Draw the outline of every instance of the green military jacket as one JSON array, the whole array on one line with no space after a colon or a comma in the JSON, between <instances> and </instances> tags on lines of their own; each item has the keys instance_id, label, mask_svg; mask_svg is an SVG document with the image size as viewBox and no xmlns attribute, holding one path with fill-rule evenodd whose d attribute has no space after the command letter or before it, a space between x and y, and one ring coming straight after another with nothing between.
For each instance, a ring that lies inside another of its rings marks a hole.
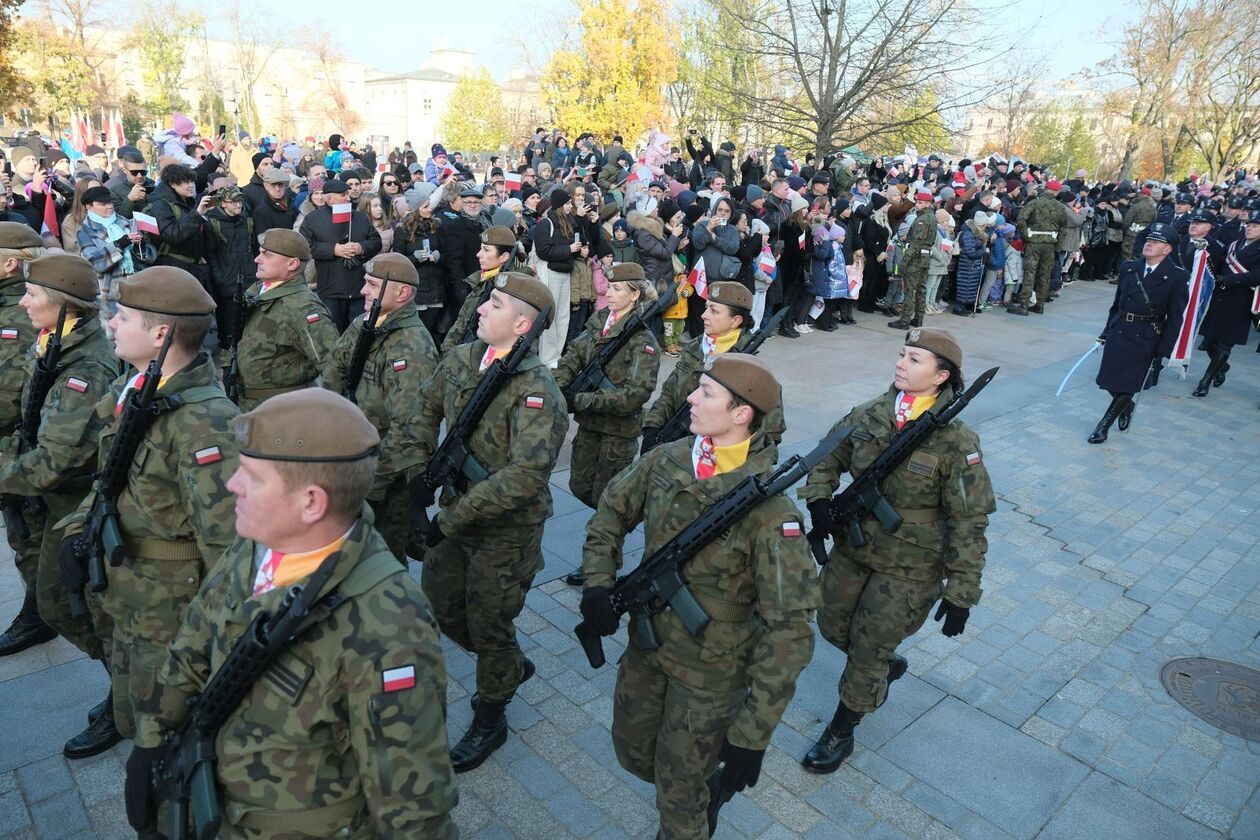
<instances>
[{"instance_id":1,"label":"green military jacket","mask_svg":"<svg viewBox=\"0 0 1260 840\"><path fill-rule=\"evenodd\" d=\"M121 365L114 355L101 321L94 317L80 320L62 340L61 368L47 394L41 410L37 445L18 456L18 436L14 433L8 440L4 458L0 460L0 493L43 498L54 521L72 512L89 490L96 465L97 440L107 421L96 415L95 407L119 372ZM33 343L26 348L27 358L14 363L21 372L18 394L22 404L26 400L36 357ZM7 367L0 371L0 378L16 377L16 371Z\"/></svg>"},{"instance_id":2,"label":"green military jacket","mask_svg":"<svg viewBox=\"0 0 1260 840\"><path fill-rule=\"evenodd\" d=\"M405 573L374 528L367 508L337 555L335 571L324 589L343 599L333 607L325 600L312 611L312 622L269 669L218 732L216 776L225 817L223 837L454 838L457 832L448 816L459 798L448 755L445 715L446 673L435 619L421 588ZM186 718L188 701L205 687L256 615L278 610L286 590L279 587L256 597L252 593L262 546L238 537L191 602L151 695L138 701L136 744L154 748Z\"/></svg>"},{"instance_id":3,"label":"green military jacket","mask_svg":"<svg viewBox=\"0 0 1260 840\"><path fill-rule=\"evenodd\" d=\"M550 371L533 352L495 398L468 441L469 452L490 473L487 478L473 485L462 479L443 491L438 523L445 535L471 541L482 531L541 526L553 511L549 480L569 425L564 399ZM423 386L419 443L424 464L437 446L439 425L444 421L450 429L480 379L479 365L488 348L481 340L457 347L441 359L435 375Z\"/></svg>"},{"instance_id":4,"label":"green military jacket","mask_svg":"<svg viewBox=\"0 0 1260 840\"><path fill-rule=\"evenodd\" d=\"M1046 191L1025 206L1018 216L1017 223L1017 230L1020 237L1026 244L1039 245L1058 245L1066 227L1067 217L1064 205Z\"/></svg>"},{"instance_id":5,"label":"green military jacket","mask_svg":"<svg viewBox=\"0 0 1260 840\"><path fill-rule=\"evenodd\" d=\"M418 446L421 393L421 387L432 375L437 366L437 354L434 344L414 305L409 305L390 314L379 327L355 394L355 401L381 435L381 441L376 483L370 497L378 502L396 479L406 477L421 459ZM355 319L341 336L332 353L323 377L325 388L340 393L366 318L366 314Z\"/></svg>"},{"instance_id":6,"label":"green military jacket","mask_svg":"<svg viewBox=\"0 0 1260 840\"><path fill-rule=\"evenodd\" d=\"M937 228L934 213L930 207L917 212L916 217L907 234L907 239L905 251L905 263L907 267L925 268L929 261L931 250L936 240Z\"/></svg>"},{"instance_id":7,"label":"green military jacket","mask_svg":"<svg viewBox=\"0 0 1260 840\"><path fill-rule=\"evenodd\" d=\"M240 405L242 411L248 411L270 396L313 385L327 364L338 338L336 326L323 303L299 276L259 294L257 282L247 292L247 299L252 302L239 343L239 369L243 390Z\"/></svg>"},{"instance_id":8,"label":"green military jacket","mask_svg":"<svg viewBox=\"0 0 1260 840\"><path fill-rule=\"evenodd\" d=\"M154 642L174 637L185 605L196 593L206 573L234 541L235 497L225 487L237 464L238 443L231 425L239 410L224 394L209 356L200 353L187 368L169 377L158 387L158 398L178 394L185 404L158 416L146 434L132 462L126 485L118 499L119 524L127 559L122 565L108 568L109 584L104 603L118 628L128 635ZM99 439L99 466L105 465L117 431L116 406L131 376L124 374L96 406L97 417L110 424ZM95 499L95 488L82 502L69 531L78 532Z\"/></svg>"},{"instance_id":9,"label":"green military jacket","mask_svg":"<svg viewBox=\"0 0 1260 840\"><path fill-rule=\"evenodd\" d=\"M613 358L603 370L612 387L579 394L574 398L575 420L579 425L595 432L623 438L637 438L641 432L643 407L654 392L659 366L659 346L651 330L646 328L639 331ZM582 333L573 340L562 356L554 373L557 385L562 389L572 382L602 347L621 333L630 317L631 312L613 325L607 336L601 335L610 310L605 308L599 310L588 320Z\"/></svg>"},{"instance_id":10,"label":"green military jacket","mask_svg":"<svg viewBox=\"0 0 1260 840\"><path fill-rule=\"evenodd\" d=\"M26 313L18 304L24 293L24 281L21 274L0 280L0 448L6 438L15 431L21 420L24 385L29 374L28 351L38 335Z\"/></svg>"},{"instance_id":11,"label":"green military jacket","mask_svg":"<svg viewBox=\"0 0 1260 840\"><path fill-rule=\"evenodd\" d=\"M789 498L782 495L762 501L721 538L688 561L682 571L693 593L713 619L700 636L694 638L669 608L652 618L662 646L656 653L667 674L695 687L720 691L746 686L749 691L727 734L732 745L764 750L794 691L796 678L811 660L814 637L808 619L821 602L815 567L806 545L801 514ZM611 586L622 563L622 540L642 521L645 530L645 558L666 543L749 475L767 475L774 467L778 449L769 437L760 431L753 436L746 462L739 469L701 481L694 477L692 436L654 449L617 476L605 489L598 508L588 523L582 563L587 586Z\"/></svg>"},{"instance_id":12,"label":"green military jacket","mask_svg":"<svg viewBox=\"0 0 1260 840\"><path fill-rule=\"evenodd\" d=\"M1158 212L1158 205L1151 196L1141 195L1123 215L1121 223L1123 229L1122 260L1134 258L1133 249L1137 236L1151 223L1155 220Z\"/></svg>"},{"instance_id":13,"label":"green military jacket","mask_svg":"<svg viewBox=\"0 0 1260 840\"><path fill-rule=\"evenodd\" d=\"M441 355L446 355L453 348L459 344L468 326L474 317L477 309L488 297L493 285L488 285L482 280L480 271L476 271L464 278L462 282L470 288L461 306L454 322L446 334L441 346Z\"/></svg>"},{"instance_id":14,"label":"green military jacket","mask_svg":"<svg viewBox=\"0 0 1260 840\"><path fill-rule=\"evenodd\" d=\"M987 547L986 531L989 514L996 510L995 499L976 433L957 419L932 435L881 485L888 501L905 520L895 534L888 534L872 515L860 524L868 544L855 550L842 534L831 551L878 571L920 581L948 579L944 595L956 606L974 607L982 597L981 578ZM854 408L834 427L855 425L854 433L812 471L797 495L808 503L833 496L845 471L859 477L888 446L896 432L894 411L899 391L891 386L887 393ZM944 406L954 395L947 384L938 396L936 407Z\"/></svg>"}]
</instances>

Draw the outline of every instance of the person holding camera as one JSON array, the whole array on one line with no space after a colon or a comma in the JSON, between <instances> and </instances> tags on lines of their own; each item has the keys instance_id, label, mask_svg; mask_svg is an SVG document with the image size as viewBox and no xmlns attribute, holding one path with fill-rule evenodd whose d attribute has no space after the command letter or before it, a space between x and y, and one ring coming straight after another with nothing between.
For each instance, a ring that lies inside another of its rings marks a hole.
<instances>
[{"instance_id":1,"label":"person holding camera","mask_svg":"<svg viewBox=\"0 0 1260 840\"><path fill-rule=\"evenodd\" d=\"M157 259L157 249L135 226L134 221L117 214L111 192L101 185L87 189L82 195L81 200L87 211L78 229L77 240L81 256L89 262L97 273L101 292L107 299L113 283L118 279L132 275Z\"/></svg>"},{"instance_id":2,"label":"person holding camera","mask_svg":"<svg viewBox=\"0 0 1260 840\"><path fill-rule=\"evenodd\" d=\"M149 202L149 194L157 186L148 176L148 168L142 154L134 147L125 147L119 150L117 164L122 172L111 177L104 185L110 191L116 213L126 219L131 219L136 211L145 212Z\"/></svg>"}]
</instances>

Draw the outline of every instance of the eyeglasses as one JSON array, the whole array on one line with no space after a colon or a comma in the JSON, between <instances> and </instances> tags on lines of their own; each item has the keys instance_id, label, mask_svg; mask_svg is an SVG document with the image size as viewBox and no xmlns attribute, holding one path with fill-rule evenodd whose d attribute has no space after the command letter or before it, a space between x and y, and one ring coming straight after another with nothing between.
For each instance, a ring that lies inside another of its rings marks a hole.
<instances>
[{"instance_id":1,"label":"eyeglasses","mask_svg":"<svg viewBox=\"0 0 1260 840\"><path fill-rule=\"evenodd\" d=\"M398 181L394 180L382 181L384 186L398 186Z\"/></svg>"},{"instance_id":2,"label":"eyeglasses","mask_svg":"<svg viewBox=\"0 0 1260 840\"><path fill-rule=\"evenodd\" d=\"M128 170L130 175L137 176L141 176L146 174L146 169L134 169L132 170Z\"/></svg>"}]
</instances>

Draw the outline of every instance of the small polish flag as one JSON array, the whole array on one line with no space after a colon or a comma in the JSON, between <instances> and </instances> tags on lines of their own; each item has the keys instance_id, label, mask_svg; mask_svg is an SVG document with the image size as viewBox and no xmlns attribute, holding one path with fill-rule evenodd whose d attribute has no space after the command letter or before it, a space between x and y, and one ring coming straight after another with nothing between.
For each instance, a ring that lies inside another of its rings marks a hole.
<instances>
[{"instance_id":1,"label":"small polish flag","mask_svg":"<svg viewBox=\"0 0 1260 840\"><path fill-rule=\"evenodd\" d=\"M19 335L17 328L4 328L0 330L0 339L7 340L16 340Z\"/></svg>"},{"instance_id":2,"label":"small polish flag","mask_svg":"<svg viewBox=\"0 0 1260 840\"><path fill-rule=\"evenodd\" d=\"M222 457L219 447L213 446L196 451L194 455L196 462L199 466L203 466L221 461Z\"/></svg>"},{"instance_id":3,"label":"small polish flag","mask_svg":"<svg viewBox=\"0 0 1260 840\"><path fill-rule=\"evenodd\" d=\"M87 391L88 384L85 380L74 377L69 377L66 383L66 387L79 393L83 393Z\"/></svg>"},{"instance_id":4,"label":"small polish flag","mask_svg":"<svg viewBox=\"0 0 1260 840\"><path fill-rule=\"evenodd\" d=\"M798 247L803 250L805 248L806 238L806 234L803 230L798 239Z\"/></svg>"},{"instance_id":5,"label":"small polish flag","mask_svg":"<svg viewBox=\"0 0 1260 840\"><path fill-rule=\"evenodd\" d=\"M509 192L522 190L522 177L519 173L513 172L505 173L504 180L504 187Z\"/></svg>"},{"instance_id":6,"label":"small polish flag","mask_svg":"<svg viewBox=\"0 0 1260 840\"><path fill-rule=\"evenodd\" d=\"M319 314L315 312L310 312L306 317L307 323L312 323L319 322L320 318Z\"/></svg>"},{"instance_id":7,"label":"small polish flag","mask_svg":"<svg viewBox=\"0 0 1260 840\"><path fill-rule=\"evenodd\" d=\"M378 163L376 171L379 173L383 173L387 171L387 163Z\"/></svg>"},{"instance_id":8,"label":"small polish flag","mask_svg":"<svg viewBox=\"0 0 1260 840\"><path fill-rule=\"evenodd\" d=\"M793 519L792 521L783 522L781 527L782 535L787 538L795 538L801 536L801 524Z\"/></svg>"},{"instance_id":9,"label":"small polish flag","mask_svg":"<svg viewBox=\"0 0 1260 840\"><path fill-rule=\"evenodd\" d=\"M395 372L399 372L407 370L407 363L406 359L398 359L392 362L392 367Z\"/></svg>"},{"instance_id":10,"label":"small polish flag","mask_svg":"<svg viewBox=\"0 0 1260 840\"><path fill-rule=\"evenodd\" d=\"M156 235L160 235L160 230L155 217L139 212L133 212L133 219L138 230Z\"/></svg>"},{"instance_id":11,"label":"small polish flag","mask_svg":"<svg viewBox=\"0 0 1260 840\"><path fill-rule=\"evenodd\" d=\"M531 409L538 410L542 409L544 406L544 399L542 396L532 395L526 398L525 403L526 407Z\"/></svg>"},{"instance_id":12,"label":"small polish flag","mask_svg":"<svg viewBox=\"0 0 1260 840\"><path fill-rule=\"evenodd\" d=\"M966 455L966 463L969 465L976 465L981 463L982 458L979 452L974 452Z\"/></svg>"},{"instance_id":13,"label":"small polish flag","mask_svg":"<svg viewBox=\"0 0 1260 840\"><path fill-rule=\"evenodd\" d=\"M414 665L408 665L402 667L382 670L383 692L394 692L414 687L416 683Z\"/></svg>"},{"instance_id":14,"label":"small polish flag","mask_svg":"<svg viewBox=\"0 0 1260 840\"><path fill-rule=\"evenodd\" d=\"M332 221L335 223L347 223L351 221L352 206L350 203L332 204Z\"/></svg>"},{"instance_id":15,"label":"small polish flag","mask_svg":"<svg viewBox=\"0 0 1260 840\"><path fill-rule=\"evenodd\" d=\"M777 264L770 249L767 247L762 250L758 260L758 269L772 279L776 278L777 270Z\"/></svg>"},{"instance_id":16,"label":"small polish flag","mask_svg":"<svg viewBox=\"0 0 1260 840\"><path fill-rule=\"evenodd\" d=\"M441 178L446 178L451 175L455 174L456 171L454 167L448 163L443 168L441 171Z\"/></svg>"},{"instance_id":17,"label":"small polish flag","mask_svg":"<svg viewBox=\"0 0 1260 840\"><path fill-rule=\"evenodd\" d=\"M655 349L649 344L644 344L644 353L651 355L655 355Z\"/></svg>"},{"instance_id":18,"label":"small polish flag","mask_svg":"<svg viewBox=\"0 0 1260 840\"><path fill-rule=\"evenodd\" d=\"M688 276L688 282L692 284L697 294L703 299L707 300L708 294L708 288L707 275L703 259L698 254L695 266L691 270Z\"/></svg>"}]
</instances>

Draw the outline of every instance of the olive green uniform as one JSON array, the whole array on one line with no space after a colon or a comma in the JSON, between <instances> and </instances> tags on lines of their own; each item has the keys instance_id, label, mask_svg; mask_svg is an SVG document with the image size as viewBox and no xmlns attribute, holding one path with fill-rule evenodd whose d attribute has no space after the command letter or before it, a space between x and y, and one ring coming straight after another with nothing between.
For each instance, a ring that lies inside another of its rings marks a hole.
<instances>
[{"instance_id":1,"label":"olive green uniform","mask_svg":"<svg viewBox=\"0 0 1260 840\"><path fill-rule=\"evenodd\" d=\"M572 446L569 486L574 496L593 509L610 479L633 462L638 453L637 441L642 427L643 407L654 392L659 366L659 346L650 329L641 329L603 369L610 386L574 396L575 420L579 427ZM572 341L559 362L554 374L558 386L563 389L580 373L603 346L618 336L633 313L629 313L612 325L607 336L602 335L610 310L604 307L589 318L583 332Z\"/></svg>"},{"instance_id":2,"label":"olive green uniform","mask_svg":"<svg viewBox=\"0 0 1260 840\"><path fill-rule=\"evenodd\" d=\"M167 378L157 391L158 399L179 394L184 404L159 415L147 432L133 460L125 487L118 500L119 526L126 556L122 565L108 568L108 588L103 595L105 609L114 620L112 678L116 724L120 732L130 738L134 733L133 705L150 691L188 605L212 567L234 540L235 498L225 487L236 466L238 445L230 424L238 412L221 389L212 360L203 352L185 369ZM123 376L97 407L98 417L113 418L120 395L131 377ZM95 491L86 497L67 532L78 533L95 498ZM117 430L116 423L100 437L100 464L103 469Z\"/></svg>"},{"instance_id":3,"label":"olive green uniform","mask_svg":"<svg viewBox=\"0 0 1260 840\"><path fill-rule=\"evenodd\" d=\"M443 339L440 353L444 356L460 343L479 306L487 300L494 285L483 282L481 271L476 271L461 280L468 287L468 291L453 323Z\"/></svg>"},{"instance_id":4,"label":"olive green uniform","mask_svg":"<svg viewBox=\"0 0 1260 840\"><path fill-rule=\"evenodd\" d=\"M448 815L458 798L449 759L445 725L445 669L434 619L424 595L394 559L366 512L350 531L325 592L335 589L342 602L316 606L314 624L296 639L263 676L217 734L215 772L225 820L220 836L223 840L345 837L452 838L458 834ZM186 610L185 622L171 643L156 682L138 704L136 744L155 748L187 715L187 701L203 688L258 613L277 610L288 588L278 587L256 597L252 593L262 546L239 538L216 566ZM410 678L395 684L384 682L387 670Z\"/></svg>"},{"instance_id":5,"label":"olive green uniform","mask_svg":"<svg viewBox=\"0 0 1260 840\"><path fill-rule=\"evenodd\" d=\"M1152 197L1147 195L1140 195L1123 215L1121 222L1123 230L1123 236L1121 250L1121 261L1140 258L1141 254L1134 251L1137 236L1155 220L1158 213L1158 205Z\"/></svg>"},{"instance_id":6,"label":"olive green uniform","mask_svg":"<svg viewBox=\"0 0 1260 840\"><path fill-rule=\"evenodd\" d=\"M25 311L17 305L24 293L24 278L20 275L0 280L0 452L14 453L22 414L23 393L30 370L29 350L38 335ZM37 566L44 526L45 514L39 506L24 504L18 496L19 506L12 512L6 512L6 537L14 555L15 565L24 584L29 590L35 587ZM21 516L30 535L23 540L7 519L12 516Z\"/></svg>"},{"instance_id":7,"label":"olive green uniform","mask_svg":"<svg viewBox=\"0 0 1260 840\"><path fill-rule=\"evenodd\" d=\"M1047 191L1043 191L1038 197L1029 202L1019 214L1017 222L1017 231L1024 244L1024 278L1019 295L1019 304L1028 308L1035 290L1037 305L1044 305L1049 298L1051 278L1058 242L1066 230L1067 216L1064 205Z\"/></svg>"},{"instance_id":8,"label":"olive green uniform","mask_svg":"<svg viewBox=\"0 0 1260 840\"><path fill-rule=\"evenodd\" d=\"M477 657L477 686L483 702L507 703L519 683L523 659L512 622L520 612L534 576L544 566L541 544L544 523L554 510L548 482L569 426L564 399L549 370L533 351L496 397L468 440L468 450L490 475L474 485L463 475L440 493L441 510L434 522L446 537L425 557L422 583L443 632ZM422 392L420 438L423 466L437 446L439 424L453 425L478 382L480 364L488 345L479 340L457 347L444 356Z\"/></svg>"},{"instance_id":9,"label":"olive green uniform","mask_svg":"<svg viewBox=\"0 0 1260 840\"><path fill-rule=\"evenodd\" d=\"M353 398L382 437L375 484L368 497L375 513L377 528L397 558L405 564L407 542L411 533L412 509L406 485L421 457L418 442L422 385L431 377L438 363L434 343L413 304L409 303L391 314L380 324ZM366 318L366 313L354 320L337 342L324 373L324 386L339 394Z\"/></svg>"},{"instance_id":10,"label":"olive green uniform","mask_svg":"<svg viewBox=\"0 0 1260 840\"><path fill-rule=\"evenodd\" d=\"M692 591L712 619L699 637L693 637L670 609L652 618L661 648L642 652L631 642L620 662L614 699L612 738L618 760L626 770L655 785L661 838L709 838L705 812L709 796L705 781L716 766L723 739L745 749L764 750L794 692L796 678L811 659L814 636L808 620L820 602L814 564L806 548L800 512L785 495L761 502L717 541L689 561L683 571ZM749 475L766 475L775 467L776 447L763 432L754 433L746 462L731 472L697 481L692 467L692 437L657 447L611 481L588 525L582 565L588 586L611 586L620 567L622 540L642 521L645 532L645 556L663 545Z\"/></svg>"},{"instance_id":11,"label":"olive green uniform","mask_svg":"<svg viewBox=\"0 0 1260 840\"><path fill-rule=\"evenodd\" d=\"M316 379L326 366L338 338L337 329L326 307L299 275L259 294L260 283L256 283L246 292L250 305L238 347L240 381L243 389L240 401L241 411L249 411L268 397L316 384Z\"/></svg>"},{"instance_id":12,"label":"olive green uniform","mask_svg":"<svg viewBox=\"0 0 1260 840\"><path fill-rule=\"evenodd\" d=\"M855 550L841 534L821 574L823 604L817 619L822 636L848 655L839 690L843 704L855 712L874 712L886 699L889 665L900 643L921 628L933 603L942 595L957 606L971 608L980 601L988 516L997 507L976 434L957 419L930 436L882 485L883 494L905 522L894 534L887 533L873 516L860 523L867 544ZM898 391L892 387L886 394L853 408L838 425L854 425L854 433L815 468L797 494L808 503L833 496L845 471L859 477L887 447L897 430L894 415ZM937 397L936 406L944 406L954 395L947 385Z\"/></svg>"},{"instance_id":13,"label":"olive green uniform","mask_svg":"<svg viewBox=\"0 0 1260 840\"><path fill-rule=\"evenodd\" d=\"M905 256L901 268L904 285L904 300L900 318L906 321L921 322L926 312L926 283L931 250L936 241L937 227L933 210L928 207L919 211L907 234Z\"/></svg>"}]
</instances>

